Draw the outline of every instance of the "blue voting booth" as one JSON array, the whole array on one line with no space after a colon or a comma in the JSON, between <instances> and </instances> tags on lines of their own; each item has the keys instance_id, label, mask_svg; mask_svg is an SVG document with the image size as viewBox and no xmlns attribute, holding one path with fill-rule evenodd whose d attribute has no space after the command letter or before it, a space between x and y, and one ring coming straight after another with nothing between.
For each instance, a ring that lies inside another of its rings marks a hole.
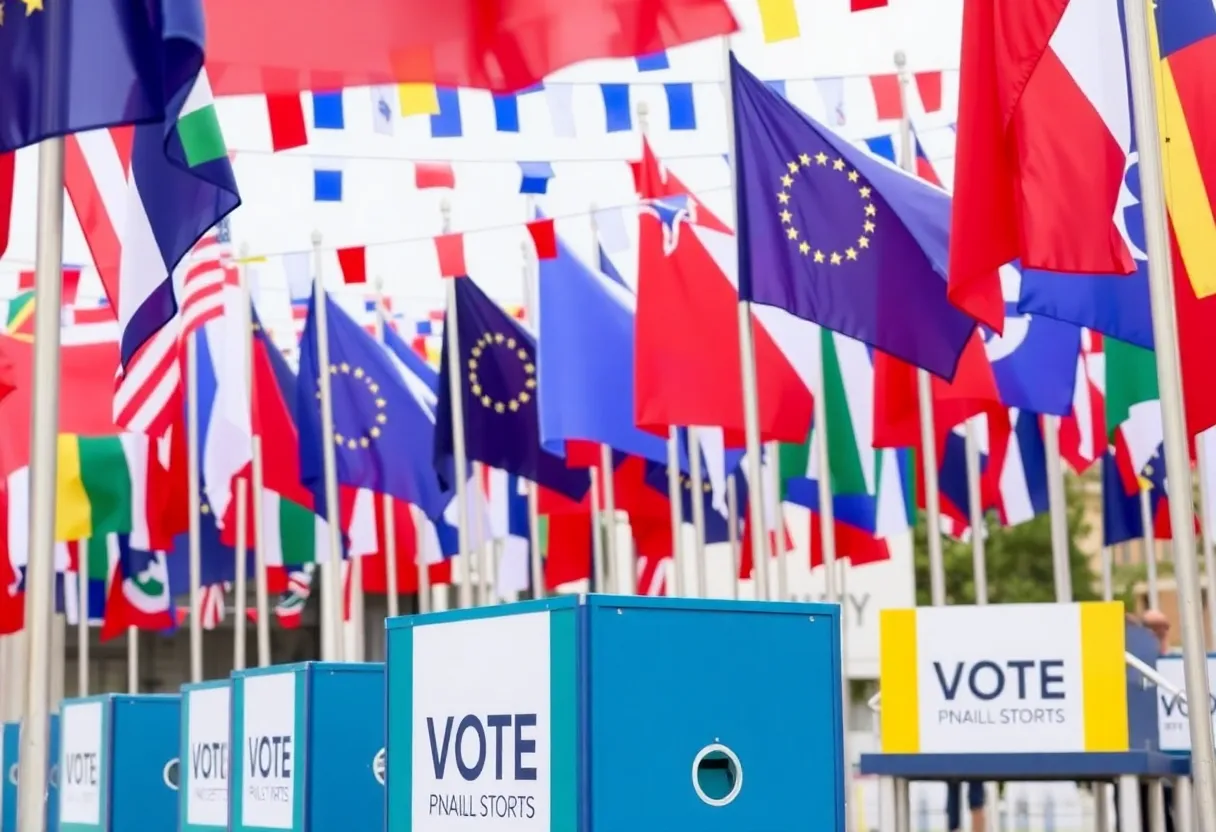
<instances>
[{"instance_id":1,"label":"blue voting booth","mask_svg":"<svg viewBox=\"0 0 1216 832\"><path fill-rule=\"evenodd\" d=\"M182 685L181 690L179 768L179 829L183 832L202 832L228 829L230 715L231 709L231 685L228 679Z\"/></svg>"},{"instance_id":2,"label":"blue voting booth","mask_svg":"<svg viewBox=\"0 0 1216 832\"><path fill-rule=\"evenodd\" d=\"M229 794L229 828L235 831L290 830L297 832L330 832L383 828L383 787L377 776L377 760L383 760L385 699L384 664L307 662L298 664L233 672L231 682L230 761L233 784Z\"/></svg>"},{"instance_id":3,"label":"blue voting booth","mask_svg":"<svg viewBox=\"0 0 1216 832\"><path fill-rule=\"evenodd\" d=\"M591 595L565 597L391 619L388 623L387 832L455 828L479 818L511 826L579 832L660 829L730 832L803 828L812 809L817 830L844 829L839 609L835 605L750 602ZM796 709L777 706L774 697L795 692L801 706Z\"/></svg>"},{"instance_id":4,"label":"blue voting booth","mask_svg":"<svg viewBox=\"0 0 1216 832\"><path fill-rule=\"evenodd\" d=\"M0 726L0 795L0 832L15 832L17 825L17 794L20 727L18 723L6 723ZM59 715L51 714L49 724L49 751L48 790L46 823L48 832L58 832L58 777Z\"/></svg>"},{"instance_id":5,"label":"blue voting booth","mask_svg":"<svg viewBox=\"0 0 1216 832\"><path fill-rule=\"evenodd\" d=\"M59 763L59 819L61 832L154 832L177 828L177 766L180 698L176 695L106 695L65 700L61 709Z\"/></svg>"}]
</instances>

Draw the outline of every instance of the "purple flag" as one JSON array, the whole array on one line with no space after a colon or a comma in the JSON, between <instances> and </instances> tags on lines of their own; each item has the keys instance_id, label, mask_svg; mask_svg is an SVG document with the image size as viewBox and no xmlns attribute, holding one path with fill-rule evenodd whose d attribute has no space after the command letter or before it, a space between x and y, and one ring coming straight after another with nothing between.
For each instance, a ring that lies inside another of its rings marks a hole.
<instances>
[{"instance_id":1,"label":"purple flag","mask_svg":"<svg viewBox=\"0 0 1216 832\"><path fill-rule=\"evenodd\" d=\"M946 300L946 272L951 203L948 194L858 149L786 102L732 59L731 72L736 139L740 298L776 307L856 339L949 380L976 323Z\"/></svg>"}]
</instances>

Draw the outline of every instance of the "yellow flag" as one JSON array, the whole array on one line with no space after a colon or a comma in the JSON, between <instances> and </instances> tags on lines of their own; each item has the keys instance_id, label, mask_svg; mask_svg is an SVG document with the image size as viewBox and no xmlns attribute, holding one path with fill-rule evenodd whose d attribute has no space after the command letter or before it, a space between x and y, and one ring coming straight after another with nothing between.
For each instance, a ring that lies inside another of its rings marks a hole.
<instances>
[{"instance_id":1,"label":"yellow flag","mask_svg":"<svg viewBox=\"0 0 1216 832\"><path fill-rule=\"evenodd\" d=\"M398 84L398 92L401 115L405 117L413 115L434 115L440 112L436 87L430 84L412 83Z\"/></svg>"},{"instance_id":2,"label":"yellow flag","mask_svg":"<svg viewBox=\"0 0 1216 832\"><path fill-rule=\"evenodd\" d=\"M798 19L794 0L758 0L765 43L773 43L798 38L800 34Z\"/></svg>"}]
</instances>

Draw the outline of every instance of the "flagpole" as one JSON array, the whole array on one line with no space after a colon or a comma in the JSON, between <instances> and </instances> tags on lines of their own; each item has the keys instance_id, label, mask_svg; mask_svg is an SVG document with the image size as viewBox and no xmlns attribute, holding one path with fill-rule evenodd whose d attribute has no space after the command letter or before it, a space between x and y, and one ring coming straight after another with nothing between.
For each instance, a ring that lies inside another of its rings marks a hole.
<instances>
[{"instance_id":1,"label":"flagpole","mask_svg":"<svg viewBox=\"0 0 1216 832\"><path fill-rule=\"evenodd\" d=\"M592 576L593 580L592 591L601 593L605 591L605 576L603 544L599 523L601 515L599 480L598 471L592 467L591 474L590 496L592 517Z\"/></svg>"},{"instance_id":2,"label":"flagpole","mask_svg":"<svg viewBox=\"0 0 1216 832\"><path fill-rule=\"evenodd\" d=\"M728 535L731 554L732 573L732 596L734 600L739 600L740 594L740 562L741 558L739 534L739 521L736 474L731 473L727 478Z\"/></svg>"},{"instance_id":3,"label":"flagpole","mask_svg":"<svg viewBox=\"0 0 1216 832\"><path fill-rule=\"evenodd\" d=\"M140 672L139 651L139 630L136 626L127 627L127 693L132 694L139 693L139 676ZM191 609L191 619L200 618L200 609L196 607Z\"/></svg>"},{"instance_id":4,"label":"flagpole","mask_svg":"<svg viewBox=\"0 0 1216 832\"><path fill-rule=\"evenodd\" d=\"M487 583L488 561L490 557L487 552L486 542L488 537L485 525L485 514L486 506L484 486L485 467L481 462L472 462L473 502L477 527L475 552L476 578L474 585L474 598L478 606L488 606L490 593Z\"/></svg>"},{"instance_id":5,"label":"flagpole","mask_svg":"<svg viewBox=\"0 0 1216 832\"><path fill-rule=\"evenodd\" d=\"M459 590L459 608L466 609L473 607L473 593L467 497L468 460L466 450L463 399L463 370L460 358L459 331L456 286L455 282L459 277L446 277L446 299L447 305L444 334L447 350L447 363L452 430L452 443L454 463L455 492L457 507L458 553L461 560L462 572ZM451 203L445 196L440 203L443 235L451 232Z\"/></svg>"},{"instance_id":6,"label":"flagpole","mask_svg":"<svg viewBox=\"0 0 1216 832\"><path fill-rule=\"evenodd\" d=\"M772 554L777 570L777 599L782 600L790 600L789 565L788 554L785 550L784 539L784 524L783 505L781 499L781 477L779 459L779 443L774 441L766 444L766 451L770 459L770 464L766 470L767 478L765 485L773 494L777 512L775 520L778 527L770 531L769 537L774 541Z\"/></svg>"},{"instance_id":7,"label":"flagpole","mask_svg":"<svg viewBox=\"0 0 1216 832\"><path fill-rule=\"evenodd\" d=\"M248 482L243 476L235 480L235 494L237 502L235 509L235 544L234 555L235 561L233 643L233 669L244 670L247 666L247 590L248 538L247 520Z\"/></svg>"},{"instance_id":8,"label":"flagpole","mask_svg":"<svg viewBox=\"0 0 1216 832\"><path fill-rule=\"evenodd\" d=\"M605 556L610 574L616 575L621 571L616 536L616 519L614 469L612 448L608 445L600 444L600 467L602 474L603 523L605 531ZM595 248L595 255L599 254L600 238L597 217L597 207L595 203L590 204L590 219L593 244ZM625 581L617 581L619 591L625 593ZM630 574L636 575L636 563L631 563Z\"/></svg>"},{"instance_id":9,"label":"flagpole","mask_svg":"<svg viewBox=\"0 0 1216 832\"><path fill-rule=\"evenodd\" d=\"M415 559L418 576L418 612L431 612L433 605L433 595L430 582L429 567L426 557L426 541L425 528L429 521L418 507L411 505L409 508L415 531ZM390 586L397 586L397 570L395 560L386 568L386 580L391 581ZM393 597L390 603L390 615L397 615L398 598ZM386 529L393 528L395 533L395 520L391 523L386 521ZM388 576L387 569L391 569L391 580Z\"/></svg>"},{"instance_id":10,"label":"flagpole","mask_svg":"<svg viewBox=\"0 0 1216 832\"><path fill-rule=\"evenodd\" d=\"M526 481L529 534L529 561L533 598L540 598L545 596L544 570L540 542L540 527L538 494L535 482ZM521 274L526 313L529 325L534 327L536 318L533 303L531 263L529 241L525 240L521 242L522 269ZM534 212L529 198L526 211L528 222L532 219Z\"/></svg>"},{"instance_id":11,"label":"flagpole","mask_svg":"<svg viewBox=\"0 0 1216 832\"><path fill-rule=\"evenodd\" d=\"M318 367L321 419L321 437L329 554L327 562L321 566L322 579L321 608L321 651L323 660L341 661L343 657L343 598L341 526L334 429L333 405L328 336L327 303L323 274L322 233L314 229L311 240L314 254L314 291L316 352Z\"/></svg>"},{"instance_id":12,"label":"flagpole","mask_svg":"<svg viewBox=\"0 0 1216 832\"><path fill-rule=\"evenodd\" d=\"M252 418L254 389L253 382L254 373L253 353L254 327L251 320L245 341L246 377L249 387L248 396L251 412L251 492L254 565L255 577L255 626L259 668L271 665L270 628L270 612L262 498L264 493L262 446L258 426ZM242 308L253 310L251 288L248 272L248 245L244 244L242 253L241 282L247 299Z\"/></svg>"},{"instance_id":13,"label":"flagpole","mask_svg":"<svg viewBox=\"0 0 1216 832\"><path fill-rule=\"evenodd\" d=\"M973 564L973 579L975 590L975 605L988 605L988 584L986 570L985 514L982 501L981 473L981 462L975 426L976 418L972 417L965 422L965 456Z\"/></svg>"},{"instance_id":14,"label":"flagpole","mask_svg":"<svg viewBox=\"0 0 1216 832\"><path fill-rule=\"evenodd\" d=\"M1207 480L1211 472L1205 455L1208 443L1214 440L1208 430L1197 437L1196 462L1196 476L1198 483L1201 535L1201 549L1203 557L1203 570L1205 578L1207 607L1209 615L1209 645L1216 645L1216 548L1213 544L1211 529L1212 520L1208 502L1211 497L1211 483Z\"/></svg>"},{"instance_id":15,"label":"flagpole","mask_svg":"<svg viewBox=\"0 0 1216 832\"><path fill-rule=\"evenodd\" d=\"M200 505L201 501L200 462L200 431L198 405L198 360L197 347L198 331L186 335L187 366L186 393L187 404L186 413L188 451L187 458L188 493L188 559L189 591L191 612L189 627L191 681L197 683L203 680L203 633L197 612L201 607L201 522Z\"/></svg>"},{"instance_id":16,"label":"flagpole","mask_svg":"<svg viewBox=\"0 0 1216 832\"><path fill-rule=\"evenodd\" d=\"M77 697L89 696L90 617L88 541L79 541L77 545L77 590L78 594L77 649Z\"/></svg>"},{"instance_id":17,"label":"flagpole","mask_svg":"<svg viewBox=\"0 0 1216 832\"><path fill-rule=\"evenodd\" d=\"M945 585L944 562L941 539L941 522L937 451L933 412L932 380L928 370L917 369L917 390L920 421L920 439L921 463L924 474L925 490L926 537L928 546L931 602L934 606L945 605ZM915 172L912 132L907 108L909 78L906 65L906 55L901 49L893 54L899 83L902 116L900 122L900 167L907 172Z\"/></svg>"},{"instance_id":18,"label":"flagpole","mask_svg":"<svg viewBox=\"0 0 1216 832\"><path fill-rule=\"evenodd\" d=\"M1147 4L1141 0L1123 0L1128 48L1146 242L1153 329L1163 423L1166 468L1175 494L1191 495L1187 427L1185 421L1168 224L1165 208L1162 161L1158 132L1156 96ZM1185 686L1190 702L1208 702L1210 693L1203 639L1202 604L1195 548L1191 499L1169 500L1180 628L1182 635ZM1199 827L1206 832L1216 829L1216 754L1213 747L1211 710L1205 706L1187 709L1192 745L1192 763Z\"/></svg>"},{"instance_id":19,"label":"flagpole","mask_svg":"<svg viewBox=\"0 0 1216 832\"><path fill-rule=\"evenodd\" d=\"M1045 450L1053 567L1057 603L1071 603L1073 599L1067 510L1062 459L1059 444L1059 433L1060 417L1053 415L1044 415L1041 420Z\"/></svg>"},{"instance_id":20,"label":"flagpole","mask_svg":"<svg viewBox=\"0 0 1216 832\"><path fill-rule=\"evenodd\" d=\"M1142 525L1142 536L1143 558L1146 569L1146 580L1148 595L1148 604L1151 609L1160 610L1160 605L1157 557L1154 522L1149 491L1141 485L1138 492L1138 503Z\"/></svg>"},{"instance_id":21,"label":"flagpole","mask_svg":"<svg viewBox=\"0 0 1216 832\"><path fill-rule=\"evenodd\" d=\"M753 565L757 599L767 599L771 597L767 572L768 550L763 495L763 476L758 385L756 373L756 352L750 302L739 299L737 311L740 347L742 392L745 429L748 487L748 529L751 539L754 560ZM733 200L737 190L737 178L733 100L730 72L730 38L724 36L722 61L724 76L725 115L729 149L727 155L730 176L729 227L737 230L736 206ZM738 255L737 246L733 251L736 271Z\"/></svg>"},{"instance_id":22,"label":"flagpole","mask_svg":"<svg viewBox=\"0 0 1216 832\"><path fill-rule=\"evenodd\" d=\"M385 535L384 547L386 575L386 617L396 617L399 613L399 584L397 571L395 529L394 504L392 494L381 495ZM376 306L375 321L377 340L383 344L388 323L384 305L383 278L378 275L374 281L375 302ZM418 566L418 590L420 602L419 612L425 611L420 604L423 594L423 576L429 577L420 551L417 556Z\"/></svg>"},{"instance_id":23,"label":"flagpole","mask_svg":"<svg viewBox=\"0 0 1216 832\"><path fill-rule=\"evenodd\" d=\"M690 498L694 535L694 565L696 576L696 597L707 598L708 592L706 569L707 562L706 555L704 503L704 479L702 467L703 462L700 439L696 428L687 428L690 469Z\"/></svg>"}]
</instances>

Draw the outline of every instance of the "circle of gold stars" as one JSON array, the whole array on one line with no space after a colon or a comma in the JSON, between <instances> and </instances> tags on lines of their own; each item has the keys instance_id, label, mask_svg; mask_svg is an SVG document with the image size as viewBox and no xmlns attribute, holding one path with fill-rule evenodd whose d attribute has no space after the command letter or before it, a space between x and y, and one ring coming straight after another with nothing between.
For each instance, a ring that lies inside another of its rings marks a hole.
<instances>
[{"instance_id":1,"label":"circle of gold stars","mask_svg":"<svg viewBox=\"0 0 1216 832\"><path fill-rule=\"evenodd\" d=\"M350 450L367 449L371 443L382 435L383 427L388 422L386 399L380 395L380 385L361 367L353 367L347 362L330 365L330 376L343 376L354 379L356 383L361 383L373 398L375 413L372 424L364 430L353 435L347 435L335 429L333 437L334 444L338 447ZM316 395L320 399L320 390Z\"/></svg>"},{"instance_id":2,"label":"circle of gold stars","mask_svg":"<svg viewBox=\"0 0 1216 832\"><path fill-rule=\"evenodd\" d=\"M689 476L681 474L680 480L684 489L690 491L692 490L692 482ZM703 480L701 488L702 492L706 494L710 493L712 489L712 484Z\"/></svg>"},{"instance_id":3,"label":"circle of gold stars","mask_svg":"<svg viewBox=\"0 0 1216 832\"><path fill-rule=\"evenodd\" d=\"M473 344L468 362L468 379L472 394L487 408L491 408L497 413L516 412L530 401L537 384L536 377L536 368L523 344L514 337L498 333L485 333ZM504 401L488 395L478 373L479 360L484 353L493 347L505 349L513 353L521 363L526 376L522 390Z\"/></svg>"},{"instance_id":4,"label":"circle of gold stars","mask_svg":"<svg viewBox=\"0 0 1216 832\"><path fill-rule=\"evenodd\" d=\"M780 178L781 189L777 194L780 218L788 240L795 244L799 254L812 258L815 263L839 266L845 262L858 260L862 251L869 248L875 228L876 208L873 203L871 186L861 183L860 173L848 167L842 157L833 159L824 153L820 152L814 155L803 153L794 161L786 162L786 170ZM789 208L791 198L790 192L799 173L811 167L821 167L843 174L850 183L856 185L862 204L862 230L855 243L842 251L822 249L815 246L794 223L794 218Z\"/></svg>"}]
</instances>

